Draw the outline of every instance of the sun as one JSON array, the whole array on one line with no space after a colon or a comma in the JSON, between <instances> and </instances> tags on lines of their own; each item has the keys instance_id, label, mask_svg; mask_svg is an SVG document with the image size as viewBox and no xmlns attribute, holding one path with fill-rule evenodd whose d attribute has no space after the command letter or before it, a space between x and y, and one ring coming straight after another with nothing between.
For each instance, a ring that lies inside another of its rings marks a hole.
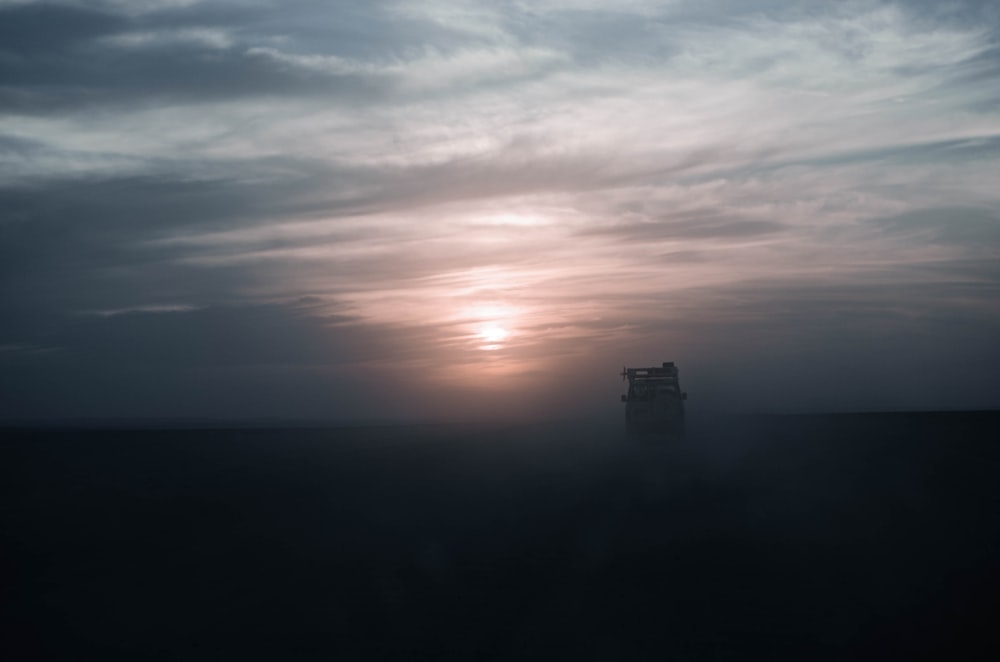
<instances>
[{"instance_id":1,"label":"sun","mask_svg":"<svg viewBox=\"0 0 1000 662\"><path fill-rule=\"evenodd\" d=\"M486 303L476 303L462 309L458 314L462 320L463 337L469 348L488 351L504 350L509 348L509 344L519 336L518 323L519 309L504 303L484 302Z\"/></svg>"},{"instance_id":2,"label":"sun","mask_svg":"<svg viewBox=\"0 0 1000 662\"><path fill-rule=\"evenodd\" d=\"M493 323L489 323L480 327L478 334L481 340L489 344L495 344L500 343L510 337L510 331L499 324Z\"/></svg>"}]
</instances>

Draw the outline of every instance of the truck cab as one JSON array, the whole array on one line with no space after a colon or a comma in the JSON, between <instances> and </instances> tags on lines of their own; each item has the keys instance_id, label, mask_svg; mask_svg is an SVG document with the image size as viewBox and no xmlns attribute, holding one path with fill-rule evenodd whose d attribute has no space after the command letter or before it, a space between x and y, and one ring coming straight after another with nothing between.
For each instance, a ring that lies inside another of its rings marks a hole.
<instances>
[{"instance_id":1,"label":"truck cab","mask_svg":"<svg viewBox=\"0 0 1000 662\"><path fill-rule=\"evenodd\" d=\"M660 367L638 368L623 368L622 378L628 381L628 393L620 397L626 406L626 428L629 433L653 433L678 434L683 432L685 412L684 405L687 395L680 388L678 370L673 362L664 362Z\"/></svg>"}]
</instances>

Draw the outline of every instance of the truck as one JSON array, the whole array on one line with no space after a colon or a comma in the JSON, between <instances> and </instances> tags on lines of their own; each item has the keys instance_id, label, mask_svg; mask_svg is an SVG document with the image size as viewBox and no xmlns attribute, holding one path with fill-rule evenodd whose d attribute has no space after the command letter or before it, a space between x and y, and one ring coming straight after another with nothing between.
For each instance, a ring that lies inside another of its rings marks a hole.
<instances>
[{"instance_id":1,"label":"truck","mask_svg":"<svg viewBox=\"0 0 1000 662\"><path fill-rule=\"evenodd\" d=\"M629 434L654 433L677 435L683 433L685 415L684 402L688 395L680 389L678 370L674 362L663 362L660 367L636 368L623 368L622 379L628 381L628 393L621 396L621 401L625 403L626 430Z\"/></svg>"}]
</instances>

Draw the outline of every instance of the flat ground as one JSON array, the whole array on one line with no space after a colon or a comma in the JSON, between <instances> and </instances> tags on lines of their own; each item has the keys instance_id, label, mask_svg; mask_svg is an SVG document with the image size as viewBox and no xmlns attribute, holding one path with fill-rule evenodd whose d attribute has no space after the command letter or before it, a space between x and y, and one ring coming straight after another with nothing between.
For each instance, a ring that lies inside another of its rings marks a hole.
<instances>
[{"instance_id":1,"label":"flat ground","mask_svg":"<svg viewBox=\"0 0 1000 662\"><path fill-rule=\"evenodd\" d=\"M0 516L2 524L0 658L11 660L431 659L479 660L958 659L1000 659L995 623L1000 591L1000 413L905 414L692 419L686 439L625 439L618 423L539 426L265 430L0 430Z\"/></svg>"}]
</instances>

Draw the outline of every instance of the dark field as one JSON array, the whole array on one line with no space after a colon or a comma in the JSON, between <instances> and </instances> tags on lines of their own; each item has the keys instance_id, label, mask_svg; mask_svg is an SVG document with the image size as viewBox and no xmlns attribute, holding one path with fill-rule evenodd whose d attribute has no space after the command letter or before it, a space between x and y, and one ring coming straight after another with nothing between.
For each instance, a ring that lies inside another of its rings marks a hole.
<instances>
[{"instance_id":1,"label":"dark field","mask_svg":"<svg viewBox=\"0 0 1000 662\"><path fill-rule=\"evenodd\" d=\"M258 659L651 660L998 659L998 544L1000 540L1000 413L974 414L907 414L691 419L685 440L624 439L620 423L499 428L445 427L267 430L0 430L2 548L0 660L187 660Z\"/></svg>"}]
</instances>

